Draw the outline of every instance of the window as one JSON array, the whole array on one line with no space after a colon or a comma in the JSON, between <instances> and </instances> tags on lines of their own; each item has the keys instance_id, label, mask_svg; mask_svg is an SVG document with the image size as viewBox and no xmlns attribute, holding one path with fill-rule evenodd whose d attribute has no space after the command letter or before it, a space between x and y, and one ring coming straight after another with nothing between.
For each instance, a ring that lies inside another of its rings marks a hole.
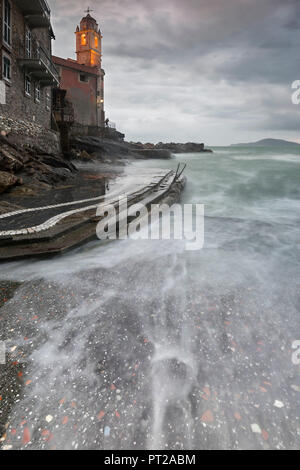
<instances>
[{"instance_id":1,"label":"window","mask_svg":"<svg viewBox=\"0 0 300 470\"><path fill-rule=\"evenodd\" d=\"M94 40L95 46L95 48L98 48L98 42L99 44L98 38L96 35Z\"/></svg>"},{"instance_id":2,"label":"window","mask_svg":"<svg viewBox=\"0 0 300 470\"><path fill-rule=\"evenodd\" d=\"M4 42L9 45L11 45L11 5L9 1L8 0L4 0L4 17L3 32Z\"/></svg>"},{"instance_id":3,"label":"window","mask_svg":"<svg viewBox=\"0 0 300 470\"><path fill-rule=\"evenodd\" d=\"M25 39L25 50L26 58L31 58L31 43L32 45L31 36L31 30L28 28L26 28Z\"/></svg>"},{"instance_id":4,"label":"window","mask_svg":"<svg viewBox=\"0 0 300 470\"><path fill-rule=\"evenodd\" d=\"M11 79L11 61L9 57L5 55L3 55L3 78L6 80L10 81Z\"/></svg>"},{"instance_id":5,"label":"window","mask_svg":"<svg viewBox=\"0 0 300 470\"><path fill-rule=\"evenodd\" d=\"M81 37L81 45L87 45L87 41L86 34L82 34Z\"/></svg>"},{"instance_id":6,"label":"window","mask_svg":"<svg viewBox=\"0 0 300 470\"><path fill-rule=\"evenodd\" d=\"M40 83L36 83L35 92L35 98L36 102L40 103L38 102L40 102L41 94L41 90Z\"/></svg>"},{"instance_id":7,"label":"window","mask_svg":"<svg viewBox=\"0 0 300 470\"><path fill-rule=\"evenodd\" d=\"M31 80L30 76L26 75L25 78L25 94L28 96L32 95L31 94Z\"/></svg>"},{"instance_id":8,"label":"window","mask_svg":"<svg viewBox=\"0 0 300 470\"><path fill-rule=\"evenodd\" d=\"M87 75L83 74L79 74L79 80L82 82L88 82L89 80Z\"/></svg>"}]
</instances>

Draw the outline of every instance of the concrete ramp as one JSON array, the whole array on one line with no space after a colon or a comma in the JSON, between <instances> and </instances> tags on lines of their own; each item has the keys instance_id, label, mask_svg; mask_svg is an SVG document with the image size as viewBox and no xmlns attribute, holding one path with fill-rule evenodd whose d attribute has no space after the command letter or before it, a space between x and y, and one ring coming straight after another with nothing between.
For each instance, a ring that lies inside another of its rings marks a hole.
<instances>
[{"instance_id":1,"label":"concrete ramp","mask_svg":"<svg viewBox=\"0 0 300 470\"><path fill-rule=\"evenodd\" d=\"M96 226L100 219L96 217L96 211L99 206L118 205L121 199L127 198L128 206L141 202L147 206L158 203L170 192L174 184L176 175L175 171L156 169L140 169L128 168L124 176L118 177L109 184L106 195L82 200L68 201L59 204L40 207L33 207L4 214L0 216L0 260L21 258L29 256L46 255L61 253L96 237Z\"/></svg>"}]
</instances>

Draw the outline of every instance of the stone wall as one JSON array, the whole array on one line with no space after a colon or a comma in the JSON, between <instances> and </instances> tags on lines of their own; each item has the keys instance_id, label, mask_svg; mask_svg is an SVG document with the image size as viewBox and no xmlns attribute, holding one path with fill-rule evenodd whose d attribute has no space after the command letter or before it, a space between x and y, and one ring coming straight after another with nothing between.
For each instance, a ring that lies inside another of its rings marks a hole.
<instances>
[{"instance_id":1,"label":"stone wall","mask_svg":"<svg viewBox=\"0 0 300 470\"><path fill-rule=\"evenodd\" d=\"M82 136L88 136L99 137L99 138L103 137L103 129L97 126L93 126L83 125L76 122L75 122L70 129L70 135L71 137Z\"/></svg>"},{"instance_id":2,"label":"stone wall","mask_svg":"<svg viewBox=\"0 0 300 470\"><path fill-rule=\"evenodd\" d=\"M14 0L10 0L12 8L12 42L11 46L6 45L2 40L3 36L3 6L4 0L0 0L0 33L1 37L0 48L0 80L3 76L2 71L2 58L3 54L7 55L11 60L12 65L11 72L11 82L5 81L6 89L6 104L0 104L0 115L35 122L49 129L51 128L51 88L47 87L41 88L41 93L40 100L37 102L35 94L36 84L33 80L31 84L31 96L25 95L25 75L24 70L18 65L18 59L23 58L25 54L25 20L23 15L15 4ZM49 28L32 29L32 43L38 41L48 53L51 58L51 40Z\"/></svg>"},{"instance_id":3,"label":"stone wall","mask_svg":"<svg viewBox=\"0 0 300 470\"><path fill-rule=\"evenodd\" d=\"M41 150L42 152L56 155L60 153L60 137L58 132L53 131L35 123L27 121L14 119L0 115L0 133L7 136L8 140L19 145L32 147Z\"/></svg>"},{"instance_id":4,"label":"stone wall","mask_svg":"<svg viewBox=\"0 0 300 470\"><path fill-rule=\"evenodd\" d=\"M70 129L70 137L85 136L97 137L103 139L108 139L118 141L124 141L125 135L117 131L116 129L108 127L88 126L82 125L75 122Z\"/></svg>"}]
</instances>

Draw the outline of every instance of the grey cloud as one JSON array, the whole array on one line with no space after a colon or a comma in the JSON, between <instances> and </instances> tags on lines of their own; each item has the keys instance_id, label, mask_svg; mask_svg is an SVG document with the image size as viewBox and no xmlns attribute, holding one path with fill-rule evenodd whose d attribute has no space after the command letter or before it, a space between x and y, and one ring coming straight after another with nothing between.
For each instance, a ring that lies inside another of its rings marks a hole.
<instances>
[{"instance_id":1,"label":"grey cloud","mask_svg":"<svg viewBox=\"0 0 300 470\"><path fill-rule=\"evenodd\" d=\"M116 119L131 138L155 140L158 132L156 122L160 119L159 137L165 131L165 138L175 138L178 132L199 138L199 127L197 122L201 122L203 137L210 140L214 137L221 143L229 143L242 140L236 132L246 133L248 128L253 130L252 123L257 122L257 132L274 131L290 132L296 138L298 108L286 109L290 105L289 86L294 80L300 79L299 56L300 31L297 27L300 15L300 0L235 0L104 0L90 1L104 35L103 50L103 61L106 72L106 105L109 115ZM83 15L82 2L75 0L50 0L56 36L55 53L64 57L73 57L75 47L74 30ZM268 95L280 94L280 100L270 99L261 91L264 85L270 88ZM168 110L170 106L177 115L177 125L173 121L171 126ZM251 99L246 97L251 87ZM215 128L221 129L216 135ZM216 89L219 94L215 99Z\"/></svg>"}]
</instances>

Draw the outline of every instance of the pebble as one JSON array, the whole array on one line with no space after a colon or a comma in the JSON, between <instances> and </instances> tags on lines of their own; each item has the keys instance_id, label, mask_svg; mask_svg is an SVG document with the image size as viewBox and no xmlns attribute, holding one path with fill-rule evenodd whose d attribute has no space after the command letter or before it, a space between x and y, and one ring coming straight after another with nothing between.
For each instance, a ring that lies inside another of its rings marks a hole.
<instances>
[{"instance_id":1,"label":"pebble","mask_svg":"<svg viewBox=\"0 0 300 470\"><path fill-rule=\"evenodd\" d=\"M257 434L261 434L262 432L260 426L257 424L255 423L251 425L252 432Z\"/></svg>"},{"instance_id":2,"label":"pebble","mask_svg":"<svg viewBox=\"0 0 300 470\"><path fill-rule=\"evenodd\" d=\"M278 408L283 408L284 406L284 405L281 401L277 400L274 402L274 406Z\"/></svg>"}]
</instances>

